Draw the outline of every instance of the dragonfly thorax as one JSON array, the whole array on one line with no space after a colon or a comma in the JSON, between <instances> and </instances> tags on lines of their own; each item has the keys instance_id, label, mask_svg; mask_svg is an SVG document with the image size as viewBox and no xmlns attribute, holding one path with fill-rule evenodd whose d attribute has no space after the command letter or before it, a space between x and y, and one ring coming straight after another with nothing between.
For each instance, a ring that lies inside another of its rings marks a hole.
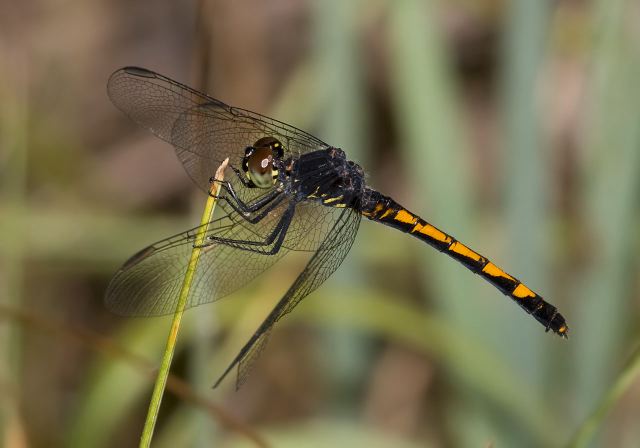
<instances>
[{"instance_id":1,"label":"dragonfly thorax","mask_svg":"<svg viewBox=\"0 0 640 448\"><path fill-rule=\"evenodd\" d=\"M276 182L279 171L275 162L281 160L284 153L282 145L275 137L263 137L256 141L253 146L248 146L245 150L245 154L242 161L242 167L248 179L255 187L268 189L272 187Z\"/></svg>"},{"instance_id":2,"label":"dragonfly thorax","mask_svg":"<svg viewBox=\"0 0 640 448\"><path fill-rule=\"evenodd\" d=\"M336 207L356 207L364 188L364 172L359 165L346 159L346 155L341 149L331 147L304 154L296 161L293 171L293 180L297 193L305 199L318 201L327 206Z\"/></svg>"}]
</instances>

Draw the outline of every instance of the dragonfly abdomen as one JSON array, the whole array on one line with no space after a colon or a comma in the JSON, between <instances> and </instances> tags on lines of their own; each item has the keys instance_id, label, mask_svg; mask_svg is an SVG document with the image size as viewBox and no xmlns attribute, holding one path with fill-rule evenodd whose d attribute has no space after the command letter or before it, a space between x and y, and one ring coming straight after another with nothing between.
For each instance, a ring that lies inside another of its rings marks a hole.
<instances>
[{"instance_id":1,"label":"dragonfly abdomen","mask_svg":"<svg viewBox=\"0 0 640 448\"><path fill-rule=\"evenodd\" d=\"M410 234L460 262L470 270L482 277L532 315L548 330L552 330L562 337L567 337L568 329L564 318L553 305L549 304L541 297L517 279L504 271L486 258L406 209L392 199L376 191L367 189L363 202L361 212L363 216Z\"/></svg>"}]
</instances>

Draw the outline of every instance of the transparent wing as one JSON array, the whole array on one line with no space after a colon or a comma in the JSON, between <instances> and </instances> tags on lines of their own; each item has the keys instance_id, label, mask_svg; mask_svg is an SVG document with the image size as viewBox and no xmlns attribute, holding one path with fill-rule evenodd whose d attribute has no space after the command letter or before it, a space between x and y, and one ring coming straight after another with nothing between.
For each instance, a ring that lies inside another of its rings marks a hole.
<instances>
[{"instance_id":1,"label":"transparent wing","mask_svg":"<svg viewBox=\"0 0 640 448\"><path fill-rule=\"evenodd\" d=\"M279 251L273 254L261 254L218 243L206 247L201 253L186 308L212 302L243 287L271 266L290 250L316 251L320 245L327 247L326 236L332 231L343 210L324 207L314 203L297 203L294 214ZM133 255L114 276L107 289L105 301L107 307L116 314L141 317L170 314L174 312L197 232L199 226L153 244ZM208 225L207 238L211 236L250 243L261 243L271 234L291 204L291 200L287 198L257 224L251 224L235 213L223 213Z\"/></svg>"},{"instance_id":2,"label":"transparent wing","mask_svg":"<svg viewBox=\"0 0 640 448\"><path fill-rule=\"evenodd\" d=\"M154 134L173 145L188 174L201 189L208 191L209 179L224 159L228 157L231 165L238 167L246 147L252 145L261 137L274 136L283 143L286 152L296 155L327 147L326 143L308 133L280 121L246 110L233 107L182 84L149 70L135 67L126 67L114 72L108 81L107 90L112 102L135 122L151 130Z\"/></svg>"},{"instance_id":3,"label":"transparent wing","mask_svg":"<svg viewBox=\"0 0 640 448\"><path fill-rule=\"evenodd\" d=\"M271 329L276 322L289 312L306 296L321 285L340 265L353 244L360 222L360 215L352 209L341 209L340 213L335 221L333 226L322 243L305 268L282 298L253 335L214 385L216 388L234 367L238 365L238 373L236 387L239 388L245 381L254 363L266 345Z\"/></svg>"},{"instance_id":4,"label":"transparent wing","mask_svg":"<svg viewBox=\"0 0 640 448\"><path fill-rule=\"evenodd\" d=\"M130 258L115 275L108 286L105 299L106 306L117 314L129 316L154 316L174 313L197 232L199 226L156 243L142 250ZM270 255L252 252L220 243L215 243L202 250L186 306L188 308L217 300L244 286L272 265L289 251L286 247L281 247L279 251ZM212 236L251 243L260 243L266 239L262 236L275 228L288 204L284 204L261 221L260 226L248 227L242 218L234 214L225 214L208 224L207 237Z\"/></svg>"},{"instance_id":5,"label":"transparent wing","mask_svg":"<svg viewBox=\"0 0 640 448\"><path fill-rule=\"evenodd\" d=\"M275 136L283 143L287 152L293 156L327 146L324 142L305 132L281 122L252 112L232 107L182 84L146 69L127 67L114 72L108 81L108 93L114 104L132 119L175 146L178 155L189 175L202 190L209 191L209 180L224 159L230 157L230 166L238 168L246 147L265 135ZM296 214L288 230L283 246L288 249L312 251L324 240L326 233L335 220L335 213L314 203L302 203L297 205ZM157 252L149 248L149 256L154 256L153 267L146 267L152 260L146 260L143 266L136 267L135 271L143 271L145 275L169 264L181 275L191 243L185 238L186 247ZM261 222L257 226L237 218L232 234L237 237L266 238L272 228ZM225 177L231 183L242 201L250 203L271 191L257 188L246 188L233 172ZM218 205L231 216L234 210L222 199ZM273 222L277 219L283 208L271 212ZM118 275L124 279L126 273L121 271ZM169 307L174 308L169 300Z\"/></svg>"}]
</instances>

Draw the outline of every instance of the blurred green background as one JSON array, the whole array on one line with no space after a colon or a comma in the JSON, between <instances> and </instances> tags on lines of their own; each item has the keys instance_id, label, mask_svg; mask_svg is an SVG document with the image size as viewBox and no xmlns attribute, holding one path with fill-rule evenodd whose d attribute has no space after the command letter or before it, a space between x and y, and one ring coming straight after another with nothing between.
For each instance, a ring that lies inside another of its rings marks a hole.
<instances>
[{"instance_id":1,"label":"blurred green background","mask_svg":"<svg viewBox=\"0 0 640 448\"><path fill-rule=\"evenodd\" d=\"M153 446L553 447L566 445L573 437L578 446L640 446L640 380L633 375L638 370L639 306L640 52L640 8L637 2L620 0L293 1L88 2L79 0L14 2L0 1L0 443L4 447L136 447L152 385L150 374L159 361L170 323L169 319L123 319L108 313L101 302L109 278L127 257L148 244L196 224L205 198L187 178L169 146L133 124L108 101L105 86L110 72L126 64L147 67L205 91L233 105L255 110L298 126L343 149L367 170L369 183L496 262L561 309L571 328L568 342L550 334L495 289L453 261L408 236L365 220L347 261L329 281L276 326L269 345L243 389L236 393L232 376L216 391L210 386L294 278L302 260L290 256L234 297L186 313L173 370L177 378L164 400Z\"/></svg>"}]
</instances>

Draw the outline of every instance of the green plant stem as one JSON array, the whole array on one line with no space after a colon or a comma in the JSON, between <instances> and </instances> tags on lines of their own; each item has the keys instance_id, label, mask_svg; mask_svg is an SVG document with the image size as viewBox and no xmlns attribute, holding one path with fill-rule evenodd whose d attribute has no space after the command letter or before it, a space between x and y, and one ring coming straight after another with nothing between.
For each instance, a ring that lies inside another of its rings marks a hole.
<instances>
[{"instance_id":1,"label":"green plant stem","mask_svg":"<svg viewBox=\"0 0 640 448\"><path fill-rule=\"evenodd\" d=\"M208 228L207 224L211 222L216 203L216 198L219 188L219 183L212 181L209 198L206 203L202 216L199 229L195 240L190 259L185 275L180 294L166 346L156 380L148 410L147 416L140 441L140 448L148 448L151 442L162 398L166 384L174 352L181 320L197 267L205 236ZM216 172L215 177L218 181L223 181L223 173L228 162L228 158L220 166Z\"/></svg>"},{"instance_id":2,"label":"green plant stem","mask_svg":"<svg viewBox=\"0 0 640 448\"><path fill-rule=\"evenodd\" d=\"M603 421L613 407L633 383L640 375L640 346L636 350L627 366L620 375L590 416L586 419L578 429L567 446L573 448L585 447L590 442L598 428L602 427Z\"/></svg>"}]
</instances>

